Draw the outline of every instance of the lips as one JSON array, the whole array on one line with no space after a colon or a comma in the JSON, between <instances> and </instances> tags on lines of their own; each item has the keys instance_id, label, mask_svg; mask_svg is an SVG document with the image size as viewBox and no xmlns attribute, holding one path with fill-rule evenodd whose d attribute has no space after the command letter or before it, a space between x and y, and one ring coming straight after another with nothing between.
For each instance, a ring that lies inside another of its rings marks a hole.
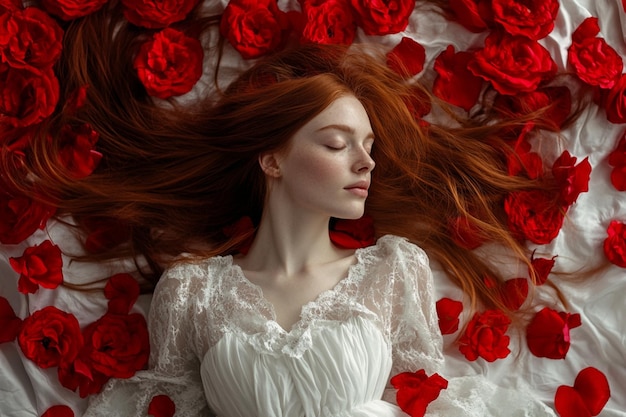
<instances>
[{"instance_id":1,"label":"lips","mask_svg":"<svg viewBox=\"0 0 626 417\"><path fill-rule=\"evenodd\" d=\"M368 193L369 185L370 185L368 181L361 181L359 182L351 185L347 187L345 187L346 190L360 197L367 197Z\"/></svg>"}]
</instances>

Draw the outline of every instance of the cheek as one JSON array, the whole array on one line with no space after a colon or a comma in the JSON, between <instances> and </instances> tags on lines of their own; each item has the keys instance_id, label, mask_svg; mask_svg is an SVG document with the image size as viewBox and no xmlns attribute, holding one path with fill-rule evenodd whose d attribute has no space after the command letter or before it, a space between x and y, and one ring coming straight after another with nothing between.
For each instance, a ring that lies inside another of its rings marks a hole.
<instances>
[{"instance_id":1,"label":"cheek","mask_svg":"<svg viewBox=\"0 0 626 417\"><path fill-rule=\"evenodd\" d=\"M339 158L327 155L321 156L314 153L307 153L293 159L292 164L292 169L291 173L296 175L299 179L306 182L310 185L316 185L323 186L328 183L337 182L341 177L343 165Z\"/></svg>"}]
</instances>

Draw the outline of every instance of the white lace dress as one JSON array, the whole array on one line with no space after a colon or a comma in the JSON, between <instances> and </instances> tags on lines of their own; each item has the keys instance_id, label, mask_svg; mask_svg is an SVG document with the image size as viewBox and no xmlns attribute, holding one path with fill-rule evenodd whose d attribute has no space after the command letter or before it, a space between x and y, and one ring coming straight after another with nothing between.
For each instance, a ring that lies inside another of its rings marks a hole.
<instances>
[{"instance_id":1,"label":"white lace dress","mask_svg":"<svg viewBox=\"0 0 626 417\"><path fill-rule=\"evenodd\" d=\"M176 404L176 416L263 417L337 417L341 416L376 417L406 416L395 403L395 391L389 384L389 377L400 372L424 369L429 376L443 368L442 341L437 322L432 277L425 252L397 236L384 236L373 246L356 251L356 262L349 270L347 277L303 307L300 319L289 332L278 326L271 303L264 299L260 287L248 281L231 257L216 257L200 263L178 265L165 272L155 291L149 319L152 349L149 370L139 372L131 379L111 381L91 402L85 416L119 417L146 416L150 400L156 395L167 394ZM496 387L483 378L474 376L451 379L448 387L428 408L428 416L554 416L546 406L519 392Z\"/></svg>"}]
</instances>

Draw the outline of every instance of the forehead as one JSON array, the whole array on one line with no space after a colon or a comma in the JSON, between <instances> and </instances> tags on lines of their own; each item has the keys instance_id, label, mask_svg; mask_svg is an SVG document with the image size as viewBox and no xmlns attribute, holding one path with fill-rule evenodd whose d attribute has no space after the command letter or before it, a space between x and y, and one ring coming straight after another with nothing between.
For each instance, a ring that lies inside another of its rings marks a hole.
<instances>
[{"instance_id":1,"label":"forehead","mask_svg":"<svg viewBox=\"0 0 626 417\"><path fill-rule=\"evenodd\" d=\"M327 107L303 126L302 131L316 131L331 126L337 127L341 130L353 131L359 134L370 135L372 130L367 112L364 107L358 99L351 95L344 95L336 99Z\"/></svg>"}]
</instances>

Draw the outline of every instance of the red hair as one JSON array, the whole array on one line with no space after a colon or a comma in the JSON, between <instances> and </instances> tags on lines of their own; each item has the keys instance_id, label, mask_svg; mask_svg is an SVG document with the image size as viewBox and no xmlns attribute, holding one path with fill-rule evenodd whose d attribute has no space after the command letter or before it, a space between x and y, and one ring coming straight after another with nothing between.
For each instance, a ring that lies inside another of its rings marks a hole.
<instances>
[{"instance_id":1,"label":"red hair","mask_svg":"<svg viewBox=\"0 0 626 417\"><path fill-rule=\"evenodd\" d=\"M513 259L529 264L525 248L508 230L502 208L503 199L510 191L550 186L507 174L503 155L506 145L501 132L518 127L523 121L463 121L455 128L419 123L406 104L429 94L408 83L384 65L384 59L374 51L334 46L307 45L279 52L258 61L227 88L219 98L209 97L187 106L157 106L144 91L132 68L131 58L141 39L127 23L114 24L101 12L71 23L66 32L66 45L58 73L67 91L89 84L86 104L75 114L58 113L45 130L53 134L61 125L89 123L100 135L98 146L104 157L95 173L79 182L66 175L55 156L55 145L41 138L33 143L28 168L62 215L71 215L85 228L91 218L116 219L131 230L129 242L103 256L145 256L156 277L168 260L184 251L203 256L231 253L247 236L228 237L222 230L245 215L259 221L265 196L265 180L257 160L260 153L284 148L296 131L341 95L353 94L366 108L377 140L372 155L377 164L365 212L373 217L377 235L394 234L406 237L428 251L470 297L488 307L504 307L498 293L484 282L489 277L499 279L496 269L476 253L456 244L450 233L450 220L466 216L481 236L509 248ZM27 187L22 179L12 179Z\"/></svg>"}]
</instances>

